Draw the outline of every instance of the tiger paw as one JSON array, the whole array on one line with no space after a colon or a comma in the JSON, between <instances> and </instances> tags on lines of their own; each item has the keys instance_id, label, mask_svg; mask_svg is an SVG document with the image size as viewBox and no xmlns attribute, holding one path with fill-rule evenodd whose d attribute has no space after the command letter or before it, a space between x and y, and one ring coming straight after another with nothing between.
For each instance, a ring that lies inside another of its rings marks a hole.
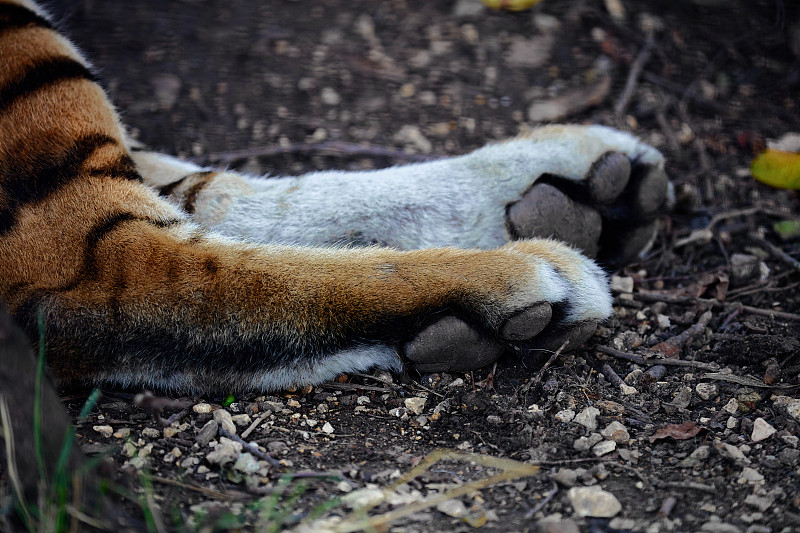
<instances>
[{"instance_id":1,"label":"tiger paw","mask_svg":"<svg viewBox=\"0 0 800 533\"><path fill-rule=\"evenodd\" d=\"M403 345L402 353L406 361L418 372L466 371L483 367L496 361L508 352L525 361L536 362L559 348L569 350L577 348L593 334L598 324L610 314L611 300L605 274L594 262L571 248L553 240L534 239L511 243L500 249L531 255L539 262L537 273L520 285L529 287L528 293L536 300L512 311L489 327L464 316L453 314L436 315L428 318L414 337ZM511 297L515 301L532 298L524 295Z\"/></svg>"},{"instance_id":2,"label":"tiger paw","mask_svg":"<svg viewBox=\"0 0 800 533\"><path fill-rule=\"evenodd\" d=\"M634 259L651 246L658 229L657 215L670 203L671 186L663 167L663 156L656 150L628 134L600 126L553 126L539 129L509 142L519 151L531 150L529 157L535 160L539 177L517 200L506 206L506 225L511 238L552 237L574 245L590 257L597 258L603 265L616 266Z\"/></svg>"}]
</instances>

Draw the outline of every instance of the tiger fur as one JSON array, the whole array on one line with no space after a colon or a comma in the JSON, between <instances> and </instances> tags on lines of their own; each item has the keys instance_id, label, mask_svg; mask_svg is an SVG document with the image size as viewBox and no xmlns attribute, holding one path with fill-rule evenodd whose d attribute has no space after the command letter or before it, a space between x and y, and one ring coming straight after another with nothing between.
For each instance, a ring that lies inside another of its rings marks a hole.
<instances>
[{"instance_id":1,"label":"tiger fur","mask_svg":"<svg viewBox=\"0 0 800 533\"><path fill-rule=\"evenodd\" d=\"M457 158L366 173L322 173L300 177L262 180L204 169L158 154L131 151L123 126L88 63L74 46L55 31L47 15L33 2L1 0L0 5L0 223L0 299L34 342L38 337L38 316L45 326L49 366L63 383L105 384L196 393L272 389L321 381L343 373L379 368L399 370L409 342L444 316L453 317L496 343L521 352L535 348L537 336L559 339L578 330L580 341L611 313L611 299L605 274L596 263L568 245L551 239L511 240L504 218L506 207L543 174L558 174L579 183L603 153L619 152L655 168L664 168L661 154L627 134L600 127L552 127ZM392 247L341 247L355 236ZM522 331L544 309L548 321ZM440 187L432 177L450 176L449 186ZM473 198L453 197L456 184ZM354 199L365 193L367 208Z\"/></svg>"}]
</instances>

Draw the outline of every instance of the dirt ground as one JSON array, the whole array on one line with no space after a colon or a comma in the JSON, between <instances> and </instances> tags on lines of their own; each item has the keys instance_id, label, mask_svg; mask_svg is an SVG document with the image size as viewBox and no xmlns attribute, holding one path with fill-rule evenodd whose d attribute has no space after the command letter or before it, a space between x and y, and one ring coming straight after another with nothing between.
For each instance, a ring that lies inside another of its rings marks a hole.
<instances>
[{"instance_id":1,"label":"dirt ground","mask_svg":"<svg viewBox=\"0 0 800 533\"><path fill-rule=\"evenodd\" d=\"M343 0L256 2L242 0L105 2L52 2L52 10L94 63L135 138L155 150L257 173L295 173L324 168L364 169L465 152L543 121L595 122L630 130L665 152L679 201L648 258L615 273L616 313L581 350L557 357L545 371L504 361L495 368L463 375L352 376L308 390L238 398L224 409L222 397L184 399L163 409L160 424L146 407L165 403L153 398L137 406L130 391L105 391L97 407L79 425L79 442L86 453L107 453L128 477L145 472L146 494L161 510L164 531L323 529L315 513L341 528L401 531L662 531L771 532L800 530L800 277L798 237L775 232L774 223L800 219L798 196L757 184L749 174L750 160L765 140L800 131L800 29L800 6L784 0L622 2L625 18L616 18L603 0L546 0L533 10L519 13L487 11L477 1ZM423 461L412 482L389 487L437 447L461 451L430 467ZM89 391L63 391L66 404L77 415ZM414 503L459 487L462 493L428 505ZM233 432L260 447L250 453L222 432ZM480 480L505 471L506 478L481 489ZM375 505L369 510L351 511L358 503ZM519 463L497 463L486 457L511 459Z\"/></svg>"}]
</instances>

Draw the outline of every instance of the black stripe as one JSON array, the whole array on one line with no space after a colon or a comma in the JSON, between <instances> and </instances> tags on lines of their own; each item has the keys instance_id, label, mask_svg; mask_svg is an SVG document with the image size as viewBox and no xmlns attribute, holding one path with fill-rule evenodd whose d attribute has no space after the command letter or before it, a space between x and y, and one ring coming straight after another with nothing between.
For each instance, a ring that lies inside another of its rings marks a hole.
<instances>
[{"instance_id":1,"label":"black stripe","mask_svg":"<svg viewBox=\"0 0 800 533\"><path fill-rule=\"evenodd\" d=\"M26 27L27 26L35 26L50 29L54 29L52 23L34 12L22 6L3 3L0 3L0 33L9 29Z\"/></svg>"},{"instance_id":2,"label":"black stripe","mask_svg":"<svg viewBox=\"0 0 800 533\"><path fill-rule=\"evenodd\" d=\"M45 87L58 82L71 79L85 79L93 82L97 82L96 78L87 67L75 60L68 57L63 56L38 60L28 67L19 78L0 87L0 113L4 112L11 104L20 99L35 93Z\"/></svg>"},{"instance_id":3,"label":"black stripe","mask_svg":"<svg viewBox=\"0 0 800 533\"><path fill-rule=\"evenodd\" d=\"M36 150L32 153L27 146L30 140L23 145L15 147L8 153L17 153L26 155L10 161L0 161L0 187L7 198L5 204L0 206L0 236L11 230L15 223L18 212L24 205L42 201L76 178L86 159L98 148L111 144L120 144L113 137L103 134L88 134L77 139L69 147L58 146L58 136L48 137L44 136L36 140ZM135 177L122 176L127 179L140 179L137 173Z\"/></svg>"},{"instance_id":4,"label":"black stripe","mask_svg":"<svg viewBox=\"0 0 800 533\"><path fill-rule=\"evenodd\" d=\"M143 182L141 175L137 172L133 160L127 155L123 155L116 161L103 167L98 168L94 168L89 171L90 175L97 177L108 177L118 179L124 179L134 181Z\"/></svg>"}]
</instances>

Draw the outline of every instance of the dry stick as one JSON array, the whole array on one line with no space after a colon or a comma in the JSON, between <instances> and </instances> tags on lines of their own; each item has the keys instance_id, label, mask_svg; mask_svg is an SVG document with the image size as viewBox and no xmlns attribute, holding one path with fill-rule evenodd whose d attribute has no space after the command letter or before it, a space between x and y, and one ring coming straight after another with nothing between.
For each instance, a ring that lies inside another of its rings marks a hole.
<instances>
[{"instance_id":1,"label":"dry stick","mask_svg":"<svg viewBox=\"0 0 800 533\"><path fill-rule=\"evenodd\" d=\"M703 313L700 317L697 322L678 335L671 337L663 342L669 345L681 349L690 341L703 333L713 316L713 314L710 310Z\"/></svg>"},{"instance_id":2,"label":"dry stick","mask_svg":"<svg viewBox=\"0 0 800 533\"><path fill-rule=\"evenodd\" d=\"M769 242L765 239L754 233L750 233L749 238L765 248L770 252L770 254L788 264L796 271L800 272L800 262L795 259L778 247Z\"/></svg>"},{"instance_id":3,"label":"dry stick","mask_svg":"<svg viewBox=\"0 0 800 533\"><path fill-rule=\"evenodd\" d=\"M633 293L633 298L646 302L663 302L681 305L702 304L710 305L714 307L720 307L738 309L751 314L791 321L800 322L800 315L781 311L757 308L736 302L724 304L716 300L691 297L675 297L667 295L648 292Z\"/></svg>"},{"instance_id":4,"label":"dry stick","mask_svg":"<svg viewBox=\"0 0 800 533\"><path fill-rule=\"evenodd\" d=\"M718 490L715 486L711 485L704 484L696 482L665 482L660 485L667 488L694 490L714 494L718 494Z\"/></svg>"},{"instance_id":5,"label":"dry stick","mask_svg":"<svg viewBox=\"0 0 800 533\"><path fill-rule=\"evenodd\" d=\"M231 151L211 153L206 158L209 162L220 163L230 163L253 157L271 157L282 154L319 152L325 155L345 155L352 156L363 155L375 157L387 157L404 161L419 162L434 160L443 157L436 155L412 154L397 150L338 141L329 141L321 143L298 143L283 147L279 146L262 147Z\"/></svg>"},{"instance_id":6,"label":"dry stick","mask_svg":"<svg viewBox=\"0 0 800 533\"><path fill-rule=\"evenodd\" d=\"M654 44L654 39L652 35L648 35L647 39L633 63L629 72L624 89L614 108L617 118L621 120L627 108L632 97L645 64L649 61Z\"/></svg>"},{"instance_id":7,"label":"dry stick","mask_svg":"<svg viewBox=\"0 0 800 533\"><path fill-rule=\"evenodd\" d=\"M555 351L544 365L537 374L532 382L530 382L524 387L522 392L526 392L530 390L534 389L538 386L542 379L544 374L557 358L569 343L569 340L567 340Z\"/></svg>"},{"instance_id":8,"label":"dry stick","mask_svg":"<svg viewBox=\"0 0 800 533\"><path fill-rule=\"evenodd\" d=\"M689 236L679 240L674 245L675 249L697 241L708 242L713 236L712 229L720 222L724 220L741 216L748 216L756 214L765 214L771 216L795 219L789 214L781 211L760 206L732 210L715 214L709 223L703 228L692 231Z\"/></svg>"},{"instance_id":9,"label":"dry stick","mask_svg":"<svg viewBox=\"0 0 800 533\"><path fill-rule=\"evenodd\" d=\"M618 388L622 385L626 385L624 381L614 370L611 366L606 363L602 365L601 370L602 374L610 381L613 386Z\"/></svg>"},{"instance_id":10,"label":"dry stick","mask_svg":"<svg viewBox=\"0 0 800 533\"><path fill-rule=\"evenodd\" d=\"M546 495L544 499L540 502L533 508L526 512L525 517L526 519L530 519L548 503L558 492L558 485L555 483L553 483L553 487Z\"/></svg>"},{"instance_id":11,"label":"dry stick","mask_svg":"<svg viewBox=\"0 0 800 533\"><path fill-rule=\"evenodd\" d=\"M237 435L229 432L220 426L218 430L220 435L235 441L243 445L244 449L253 455L270 463L273 467L282 468L283 465L277 460L267 453L261 452L258 448L258 446L253 443L249 443Z\"/></svg>"},{"instance_id":12,"label":"dry stick","mask_svg":"<svg viewBox=\"0 0 800 533\"><path fill-rule=\"evenodd\" d=\"M397 384L389 380L373 375L360 373L350 373L350 375L361 378L374 380L386 384L395 390L404 389L413 392L413 388L405 385L401 383ZM444 397L444 395L436 392L418 383L414 383L414 386L439 397Z\"/></svg>"},{"instance_id":13,"label":"dry stick","mask_svg":"<svg viewBox=\"0 0 800 533\"><path fill-rule=\"evenodd\" d=\"M241 437L244 439L248 437L255 429L258 426L262 423L264 419L272 413L267 410L262 413L246 430L242 432Z\"/></svg>"},{"instance_id":14,"label":"dry stick","mask_svg":"<svg viewBox=\"0 0 800 533\"><path fill-rule=\"evenodd\" d=\"M719 365L692 361L668 359L656 358L649 359L633 354L625 352L606 346L595 346L596 350L616 358L625 360L647 366L659 365L696 368L702 370L714 371L719 369Z\"/></svg>"}]
</instances>

